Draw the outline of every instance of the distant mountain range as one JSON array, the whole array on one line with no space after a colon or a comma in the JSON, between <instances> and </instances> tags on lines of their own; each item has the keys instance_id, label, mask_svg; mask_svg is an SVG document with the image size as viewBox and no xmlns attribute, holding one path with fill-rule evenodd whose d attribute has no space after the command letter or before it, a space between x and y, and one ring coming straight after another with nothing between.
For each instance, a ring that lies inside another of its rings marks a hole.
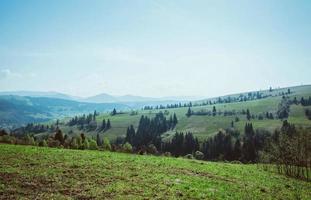
<instances>
[{"instance_id":1,"label":"distant mountain range","mask_svg":"<svg viewBox=\"0 0 311 200\"><path fill-rule=\"evenodd\" d=\"M61 99L72 100L81 102L100 103L131 103L138 102L136 103L149 102L164 102L189 101L202 99L204 97L194 97L190 96L178 97L179 96L173 97L162 97L160 98L146 97L130 95L115 96L108 94L104 93L89 97L85 98L73 96L57 92L48 92L28 91L8 91L4 92L0 92L0 96L7 95L35 97L44 97Z\"/></svg>"},{"instance_id":2,"label":"distant mountain range","mask_svg":"<svg viewBox=\"0 0 311 200\"><path fill-rule=\"evenodd\" d=\"M81 102L70 100L57 98L45 97L31 97L27 96L5 95L0 95L0 127L6 127L19 126L27 123L34 122L34 123L48 121L52 119L60 118L79 114L83 114L92 113L96 110L98 112L110 112L115 108L118 110L128 110L132 108L124 104L116 103L95 103Z\"/></svg>"},{"instance_id":3,"label":"distant mountain range","mask_svg":"<svg viewBox=\"0 0 311 200\"><path fill-rule=\"evenodd\" d=\"M10 92L0 92L0 127L11 127L23 125L32 122L43 122L58 118L94 112L95 109L98 112L111 112L113 109L122 110L140 109L147 105L151 106L160 105L174 104L178 102L185 102L182 98L169 100L168 98L152 98L129 95L119 96L114 96L107 94L101 94L86 98L76 97L61 93L55 92L18 91L14 91Z\"/></svg>"}]
</instances>

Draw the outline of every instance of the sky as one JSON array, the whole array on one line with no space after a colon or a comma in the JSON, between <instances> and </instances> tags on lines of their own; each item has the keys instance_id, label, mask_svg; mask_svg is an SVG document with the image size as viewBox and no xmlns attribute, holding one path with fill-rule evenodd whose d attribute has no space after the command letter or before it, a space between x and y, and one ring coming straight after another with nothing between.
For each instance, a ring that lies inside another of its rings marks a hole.
<instances>
[{"instance_id":1,"label":"sky","mask_svg":"<svg viewBox=\"0 0 311 200\"><path fill-rule=\"evenodd\" d=\"M26 0L0 0L0 91L24 90L39 91L54 91L84 97L104 93L119 95L129 94L152 97L175 96L199 96L210 97L246 91L305 84L310 84L311 64L311 1L307 0L254 0L250 1L244 0L229 1L217 0L175 0L69 0Z\"/></svg>"}]
</instances>

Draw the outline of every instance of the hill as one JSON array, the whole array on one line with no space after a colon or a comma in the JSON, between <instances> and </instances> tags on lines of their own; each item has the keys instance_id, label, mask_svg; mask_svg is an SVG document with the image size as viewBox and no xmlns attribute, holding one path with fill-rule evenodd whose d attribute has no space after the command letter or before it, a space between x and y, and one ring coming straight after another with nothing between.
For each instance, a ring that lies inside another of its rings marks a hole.
<instances>
[{"instance_id":1,"label":"hill","mask_svg":"<svg viewBox=\"0 0 311 200\"><path fill-rule=\"evenodd\" d=\"M75 100L79 99L79 97L75 97L65 94L57 92L49 92L31 91L6 91L4 92L0 92L0 96L6 96L11 95L16 96L33 97L41 97L54 98L70 100Z\"/></svg>"},{"instance_id":2,"label":"hill","mask_svg":"<svg viewBox=\"0 0 311 200\"><path fill-rule=\"evenodd\" d=\"M201 140L201 141L212 135L216 134L221 129L231 128L233 120L233 128L243 133L246 122L252 122L255 129L264 129L272 131L282 125L282 121L276 117L279 108L278 107L282 100L282 96L290 89L291 93L285 95L291 99L295 98L299 100L302 97L308 98L311 94L311 85L307 86L299 86L287 88L275 89L273 91L257 91L238 94L229 95L221 97L223 99L233 99L241 96L246 97L250 94L256 94L259 92L266 98L255 99L246 101L238 101L227 103L226 102L213 104L203 105L198 103L210 101L218 101L219 97L194 102L191 108L192 112L211 112L214 106L220 114L214 115L201 115L199 114L188 117L186 115L188 107L169 108L146 110L137 110L137 113L130 112L123 112L112 116L108 113L104 113L96 118L97 124L100 125L103 119L110 119L112 126L112 128L104 132L81 130L76 126L70 126L66 125L68 119L63 120L60 127L66 134L69 133L74 134L82 132L95 137L97 133L112 140L117 138L119 136L125 136L127 127L133 124L136 129L142 115L150 117L154 117L159 112L165 113L168 119L174 112L177 116L178 122L174 130L169 131L163 134L163 138L170 138L175 131L184 132L191 132ZM303 106L300 104L295 105L291 105L288 118L289 122L293 123L297 126L310 127L311 125L310 121L305 115L305 109L310 108L310 106ZM248 120L242 110L246 111L247 108L254 117ZM265 116L267 112L272 114L274 118L268 120ZM260 116L264 117L261 120ZM224 115L226 111L228 114Z\"/></svg>"},{"instance_id":3,"label":"hill","mask_svg":"<svg viewBox=\"0 0 311 200\"><path fill-rule=\"evenodd\" d=\"M0 96L0 127L19 126L28 123L35 123L47 121L58 118L62 118L68 116L90 112L96 110L100 112L104 112L112 110L114 108L122 109L125 110L130 108L126 105L114 103L106 103L102 104L77 102L75 101L56 98L40 97L28 97L8 95L9 96L3 95L5 96Z\"/></svg>"},{"instance_id":4,"label":"hill","mask_svg":"<svg viewBox=\"0 0 311 200\"><path fill-rule=\"evenodd\" d=\"M58 199L153 199L270 199L311 199L310 183L285 177L270 171L266 171L255 165L249 165L199 161L176 158L149 156L143 156L111 152L107 152L58 149L38 147L7 145L0 144L0 159L6 162L0 162L0 199L19 199L23 198Z\"/></svg>"}]
</instances>

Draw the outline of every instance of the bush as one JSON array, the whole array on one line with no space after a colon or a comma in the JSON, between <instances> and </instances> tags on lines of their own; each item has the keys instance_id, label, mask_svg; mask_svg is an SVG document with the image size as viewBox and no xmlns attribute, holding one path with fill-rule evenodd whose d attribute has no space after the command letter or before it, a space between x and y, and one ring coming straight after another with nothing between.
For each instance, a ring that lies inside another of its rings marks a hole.
<instances>
[{"instance_id":1,"label":"bush","mask_svg":"<svg viewBox=\"0 0 311 200\"><path fill-rule=\"evenodd\" d=\"M57 140L52 139L54 138L49 138L47 142L48 143L48 147L59 147L60 146L60 142Z\"/></svg>"},{"instance_id":2,"label":"bush","mask_svg":"<svg viewBox=\"0 0 311 200\"><path fill-rule=\"evenodd\" d=\"M47 147L47 143L46 140L43 140L39 142L38 145L38 146L43 147Z\"/></svg>"},{"instance_id":3,"label":"bush","mask_svg":"<svg viewBox=\"0 0 311 200\"><path fill-rule=\"evenodd\" d=\"M242 164L242 162L237 160L233 160L235 161L232 161L229 163L234 164Z\"/></svg>"},{"instance_id":4,"label":"bush","mask_svg":"<svg viewBox=\"0 0 311 200\"><path fill-rule=\"evenodd\" d=\"M0 136L0 142L4 143L13 144L14 142L14 138L8 135L2 135L4 136Z\"/></svg>"},{"instance_id":5,"label":"bush","mask_svg":"<svg viewBox=\"0 0 311 200\"><path fill-rule=\"evenodd\" d=\"M104 138L103 145L104 150L112 151L111 150L111 146L110 142L108 138Z\"/></svg>"},{"instance_id":6,"label":"bush","mask_svg":"<svg viewBox=\"0 0 311 200\"><path fill-rule=\"evenodd\" d=\"M148 145L147 149L147 153L152 154L156 154L157 153L157 149L155 145L151 144L149 145Z\"/></svg>"},{"instance_id":7,"label":"bush","mask_svg":"<svg viewBox=\"0 0 311 200\"><path fill-rule=\"evenodd\" d=\"M194 159L194 156L192 154L188 154L184 156L184 158L189 159Z\"/></svg>"},{"instance_id":8,"label":"bush","mask_svg":"<svg viewBox=\"0 0 311 200\"><path fill-rule=\"evenodd\" d=\"M92 150L98 150L97 142L94 140L90 140L89 145L89 149Z\"/></svg>"},{"instance_id":9,"label":"bush","mask_svg":"<svg viewBox=\"0 0 311 200\"><path fill-rule=\"evenodd\" d=\"M165 152L163 155L167 157L171 157L171 153L169 152Z\"/></svg>"},{"instance_id":10,"label":"bush","mask_svg":"<svg viewBox=\"0 0 311 200\"><path fill-rule=\"evenodd\" d=\"M204 158L204 154L202 152L198 151L196 151L194 157L199 160L203 160Z\"/></svg>"},{"instance_id":11,"label":"bush","mask_svg":"<svg viewBox=\"0 0 311 200\"><path fill-rule=\"evenodd\" d=\"M71 149L78 149L79 147L78 143L76 138L73 138L70 145Z\"/></svg>"},{"instance_id":12,"label":"bush","mask_svg":"<svg viewBox=\"0 0 311 200\"><path fill-rule=\"evenodd\" d=\"M82 149L89 149L89 143L87 139L85 139L82 145Z\"/></svg>"},{"instance_id":13,"label":"bush","mask_svg":"<svg viewBox=\"0 0 311 200\"><path fill-rule=\"evenodd\" d=\"M26 144L29 145L35 146L36 144L36 142L35 142L33 137L28 135L27 134L25 141Z\"/></svg>"},{"instance_id":14,"label":"bush","mask_svg":"<svg viewBox=\"0 0 311 200\"><path fill-rule=\"evenodd\" d=\"M133 149L131 144L127 142L122 146L124 152L129 153L131 153Z\"/></svg>"}]
</instances>

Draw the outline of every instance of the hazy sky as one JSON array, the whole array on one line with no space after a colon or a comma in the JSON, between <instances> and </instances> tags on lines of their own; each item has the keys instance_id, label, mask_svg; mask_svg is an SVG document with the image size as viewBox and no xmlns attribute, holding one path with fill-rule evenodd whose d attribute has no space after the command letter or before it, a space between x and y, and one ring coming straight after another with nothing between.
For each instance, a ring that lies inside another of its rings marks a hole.
<instances>
[{"instance_id":1,"label":"hazy sky","mask_svg":"<svg viewBox=\"0 0 311 200\"><path fill-rule=\"evenodd\" d=\"M118 95L129 94L147 96L215 96L224 94L257 89L265 89L270 86L283 86L309 84L311 72L311 1L273 0L244 1L172 0L112 0L106 1L80 0L45 0L31 1L0 0L0 91L17 90L56 91L74 95L87 96L105 92Z\"/></svg>"}]
</instances>

